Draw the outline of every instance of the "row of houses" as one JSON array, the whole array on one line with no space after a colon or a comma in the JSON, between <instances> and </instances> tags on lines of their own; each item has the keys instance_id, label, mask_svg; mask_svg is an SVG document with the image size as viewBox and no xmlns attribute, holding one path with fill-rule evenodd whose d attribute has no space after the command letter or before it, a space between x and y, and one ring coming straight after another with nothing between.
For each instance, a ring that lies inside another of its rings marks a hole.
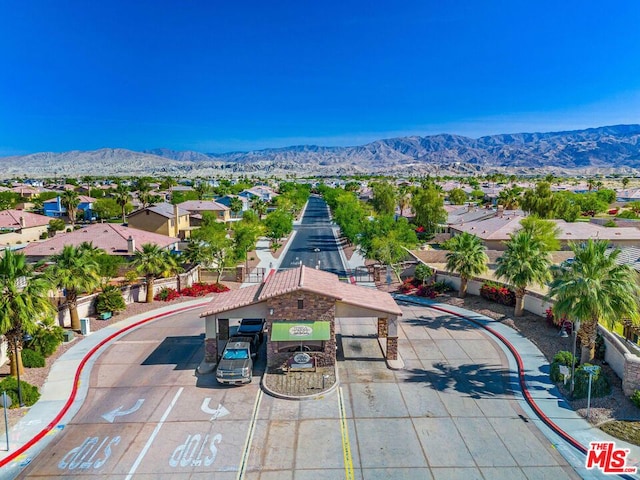
<instances>
[{"instance_id":1,"label":"row of houses","mask_svg":"<svg viewBox=\"0 0 640 480\"><path fill-rule=\"evenodd\" d=\"M500 207L491 209L471 206L458 207L450 206L444 206L448 210L447 233L453 236L466 232L474 235L481 239L487 249L500 251L506 248L505 242L509 239L512 233L521 228L521 221L527 216L522 210L504 210ZM552 220L557 226L559 230L558 238L563 248L567 249L570 242L583 242L589 240L606 240L613 246L622 248L640 245L640 222L623 221L625 226L611 227L605 227L596 221L567 223L563 220Z\"/></svg>"}]
</instances>

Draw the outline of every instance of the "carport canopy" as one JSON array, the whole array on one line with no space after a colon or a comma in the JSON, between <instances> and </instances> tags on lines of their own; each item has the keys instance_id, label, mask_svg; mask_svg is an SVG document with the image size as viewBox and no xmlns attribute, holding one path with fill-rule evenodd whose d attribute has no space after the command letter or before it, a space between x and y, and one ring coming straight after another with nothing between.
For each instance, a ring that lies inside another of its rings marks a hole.
<instances>
[{"instance_id":1,"label":"carport canopy","mask_svg":"<svg viewBox=\"0 0 640 480\"><path fill-rule=\"evenodd\" d=\"M326 321L300 321L290 322L292 321L280 322L275 321L272 325L271 334L271 341L325 341L330 340L330 322Z\"/></svg>"}]
</instances>

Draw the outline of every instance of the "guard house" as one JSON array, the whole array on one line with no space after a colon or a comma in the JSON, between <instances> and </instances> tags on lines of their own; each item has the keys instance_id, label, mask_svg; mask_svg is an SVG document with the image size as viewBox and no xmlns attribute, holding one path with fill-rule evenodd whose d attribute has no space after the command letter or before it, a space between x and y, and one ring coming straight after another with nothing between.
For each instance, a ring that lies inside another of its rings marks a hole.
<instances>
[{"instance_id":1,"label":"guard house","mask_svg":"<svg viewBox=\"0 0 640 480\"><path fill-rule=\"evenodd\" d=\"M244 318L265 318L267 345L267 364L269 368L287 365L298 352L305 352L315 366L332 366L336 361L335 318L377 318L377 336L386 338L386 355L388 360L396 360L398 352L397 338L397 319L403 312L388 293L365 287L340 282L335 274L301 266L294 269L273 273L261 284L219 294L209 303L201 317L205 317L205 364L212 365L216 363L234 326Z\"/></svg>"}]
</instances>

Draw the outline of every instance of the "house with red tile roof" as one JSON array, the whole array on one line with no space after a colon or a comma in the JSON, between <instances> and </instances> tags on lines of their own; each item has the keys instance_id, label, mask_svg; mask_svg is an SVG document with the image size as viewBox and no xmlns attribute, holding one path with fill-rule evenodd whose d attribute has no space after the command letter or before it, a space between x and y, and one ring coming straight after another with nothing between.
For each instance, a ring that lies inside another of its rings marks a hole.
<instances>
[{"instance_id":1,"label":"house with red tile roof","mask_svg":"<svg viewBox=\"0 0 640 480\"><path fill-rule=\"evenodd\" d=\"M296 351L307 352L315 366L335 366L336 355L335 318L377 318L377 336L386 338L386 355L388 360L397 360L397 318L402 315L402 311L390 295L379 290L341 282L335 274L301 266L294 269L285 270L270 274L262 284L225 292L215 296L201 315L205 320L205 364L211 365L215 364L236 324L243 318L259 318L265 320L267 335L267 363L269 367L286 368Z\"/></svg>"},{"instance_id":2,"label":"house with red tile roof","mask_svg":"<svg viewBox=\"0 0 640 480\"><path fill-rule=\"evenodd\" d=\"M45 216L21 210L11 209L0 211L0 245L5 246L11 246L28 243L39 240L43 235L47 233L50 218Z\"/></svg>"},{"instance_id":3,"label":"house with red tile roof","mask_svg":"<svg viewBox=\"0 0 640 480\"><path fill-rule=\"evenodd\" d=\"M30 244L22 250L30 261L37 261L59 253L63 250L64 246L69 245L78 246L85 242L90 242L95 247L102 249L109 255L133 256L136 251L142 251L141 245L148 243L155 244L163 249L172 250L177 249L178 243L177 238L167 236L123 226L119 224L101 223L89 225L69 233L58 233L54 237L44 241Z\"/></svg>"}]
</instances>

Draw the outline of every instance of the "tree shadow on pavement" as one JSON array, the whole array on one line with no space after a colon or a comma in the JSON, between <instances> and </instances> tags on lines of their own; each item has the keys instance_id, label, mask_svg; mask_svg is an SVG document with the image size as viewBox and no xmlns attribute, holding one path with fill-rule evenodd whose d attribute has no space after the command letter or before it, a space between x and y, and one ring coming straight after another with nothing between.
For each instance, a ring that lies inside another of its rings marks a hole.
<instances>
[{"instance_id":1,"label":"tree shadow on pavement","mask_svg":"<svg viewBox=\"0 0 640 480\"><path fill-rule=\"evenodd\" d=\"M514 374L505 368L478 364L469 364L454 366L443 362L433 363L433 369L412 369L408 371L409 375L405 382L419 382L442 392L450 390L465 394L472 398L512 395L513 391L510 387L511 382L517 380Z\"/></svg>"}]
</instances>

